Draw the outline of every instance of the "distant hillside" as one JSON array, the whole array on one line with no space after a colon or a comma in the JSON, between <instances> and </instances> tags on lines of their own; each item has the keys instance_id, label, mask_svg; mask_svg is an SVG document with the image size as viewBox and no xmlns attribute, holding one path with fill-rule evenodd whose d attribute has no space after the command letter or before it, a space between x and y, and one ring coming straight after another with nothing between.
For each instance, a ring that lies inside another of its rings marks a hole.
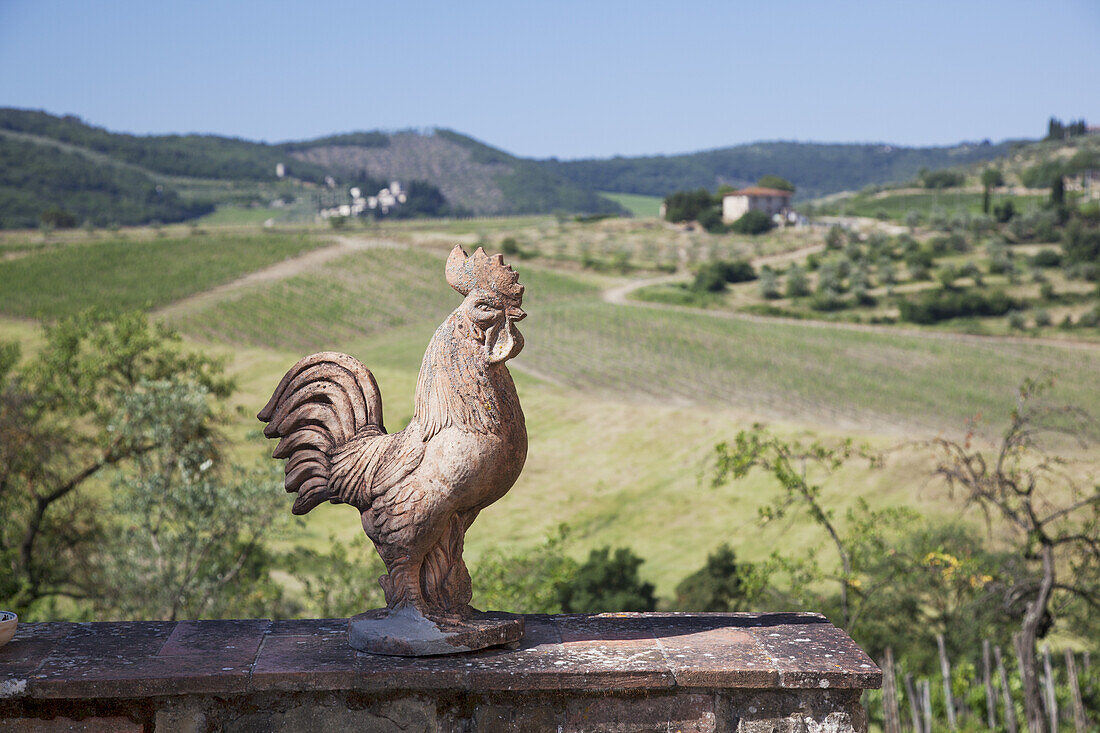
<instances>
[{"instance_id":1,"label":"distant hillside","mask_svg":"<svg viewBox=\"0 0 1100 733\"><path fill-rule=\"evenodd\" d=\"M78 222L131 224L180 221L200 215L221 204L266 206L271 200L297 201L298 211L308 217L321 200L345 197L347 186L396 180L419 189L432 204L420 212L466 212L479 215L545 213L627 213L627 209L598 192L663 196L676 190L746 184L770 173L794 181L801 199L913 178L921 168L935 169L984 161L1009 153L1014 144L963 144L951 147L917 148L859 144L759 143L684 155L568 161L523 159L451 130L389 132L360 131L274 145L212 135L135 135L114 133L71 116L58 116L40 111L0 108L0 228L35 226L46 209L61 208ZM319 197L317 188L331 175L339 187ZM284 164L288 178L276 177L278 164Z\"/></svg>"},{"instance_id":2,"label":"distant hillside","mask_svg":"<svg viewBox=\"0 0 1100 733\"><path fill-rule=\"evenodd\" d=\"M845 190L859 189L866 185L911 179L923 168L933 169L991 159L1007 154L1014 143L1006 141L999 143L962 144L950 147L903 147L881 144L831 144L788 142L761 142L683 155L559 161L549 160L541 163L549 170L583 187L602 191L664 196L673 191L703 188L713 190L723 184L743 186L767 174L777 175L796 183L798 199L807 199Z\"/></svg>"},{"instance_id":3,"label":"distant hillside","mask_svg":"<svg viewBox=\"0 0 1100 733\"><path fill-rule=\"evenodd\" d=\"M548 213L555 210L591 213L627 213L619 205L569 181L537 162L518 158L453 131L437 130L429 134L407 131L383 136L379 133L358 133L290 144L290 155L296 160L322 167L345 176L424 181L439 188L449 203L479 214Z\"/></svg>"},{"instance_id":4,"label":"distant hillside","mask_svg":"<svg viewBox=\"0 0 1100 733\"><path fill-rule=\"evenodd\" d=\"M434 210L463 211L479 215L566 212L585 213L628 213L616 203L572 183L534 161L520 159L454 132L413 133L356 132L274 145L211 135L141 136L115 133L87 124L75 116L57 116L41 111L0 108L0 228L35 226L44 211L57 206L75 217L78 222L131 224L178 221L208 213L217 203L265 203L272 197L270 184L288 185L276 177L276 165L283 164L289 177L304 184L321 183L330 175L339 183L399 180L408 187L422 182L439 189L446 201ZM313 196L299 184L296 196Z\"/></svg>"},{"instance_id":5,"label":"distant hillside","mask_svg":"<svg viewBox=\"0 0 1100 733\"><path fill-rule=\"evenodd\" d=\"M151 221L176 222L204 215L214 209L210 202L184 201L175 191L167 190L145 173L126 167L99 164L86 156L54 147L30 143L0 131L0 228L33 228L39 224L41 214L48 209L58 209L72 215L75 223L88 221L98 226L143 224Z\"/></svg>"},{"instance_id":6,"label":"distant hillside","mask_svg":"<svg viewBox=\"0 0 1100 733\"><path fill-rule=\"evenodd\" d=\"M227 180L272 181L276 179L276 163L287 163L287 152L280 147L233 138L210 135L178 135L140 136L110 132L102 128L92 126L73 116L57 116L41 111L0 108L0 129L28 134L57 141L105 155L117 161L138 166L152 172L173 176ZM291 167L291 173L297 178L313 181L322 181L326 172L319 167L304 164Z\"/></svg>"},{"instance_id":7,"label":"distant hillside","mask_svg":"<svg viewBox=\"0 0 1100 733\"><path fill-rule=\"evenodd\" d=\"M984 213L983 172L991 168L1001 173L1001 182L990 187L990 206L1010 200L1017 212L1035 211L1050 202L1052 181L1062 179L1067 197L1072 200L1083 195L1082 173L1100 168L1100 135L1093 134L1061 139L1015 144L1004 155L978 162L970 162L941 169L922 179L883 185L869 185L859 190L828 196L812 202L818 214L864 216L903 221L910 217L926 220L939 216Z\"/></svg>"}]
</instances>

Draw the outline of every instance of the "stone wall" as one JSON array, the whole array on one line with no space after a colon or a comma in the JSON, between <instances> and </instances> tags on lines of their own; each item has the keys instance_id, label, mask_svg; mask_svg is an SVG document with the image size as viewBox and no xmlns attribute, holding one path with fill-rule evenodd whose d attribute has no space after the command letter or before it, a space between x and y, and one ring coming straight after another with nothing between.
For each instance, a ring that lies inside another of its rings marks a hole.
<instances>
[{"instance_id":1,"label":"stone wall","mask_svg":"<svg viewBox=\"0 0 1100 733\"><path fill-rule=\"evenodd\" d=\"M461 655L412 659L363 655L347 647L346 620L276 621L265 620L22 625L13 641L0 650L0 730L303 731L634 731L842 732L867 730L859 698L862 690L880 685L880 670L846 635L815 614L604 614L526 617L527 632L521 645Z\"/></svg>"}]
</instances>

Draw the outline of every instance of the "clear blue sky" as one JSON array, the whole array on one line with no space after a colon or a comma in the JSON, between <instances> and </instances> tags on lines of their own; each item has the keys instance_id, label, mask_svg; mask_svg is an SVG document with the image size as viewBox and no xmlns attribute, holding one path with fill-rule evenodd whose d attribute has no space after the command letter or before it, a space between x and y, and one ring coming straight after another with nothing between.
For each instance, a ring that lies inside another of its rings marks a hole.
<instances>
[{"instance_id":1,"label":"clear blue sky","mask_svg":"<svg viewBox=\"0 0 1100 733\"><path fill-rule=\"evenodd\" d=\"M111 130L140 133L209 132L274 142L353 130L448 126L520 155L566 158L691 151L765 139L945 144L966 140L1040 136L1050 115L1100 122L1100 4L1097 0L845 2L765 0L761 2L530 2L317 0L313 2L125 0L0 0L0 104L74 114Z\"/></svg>"}]
</instances>

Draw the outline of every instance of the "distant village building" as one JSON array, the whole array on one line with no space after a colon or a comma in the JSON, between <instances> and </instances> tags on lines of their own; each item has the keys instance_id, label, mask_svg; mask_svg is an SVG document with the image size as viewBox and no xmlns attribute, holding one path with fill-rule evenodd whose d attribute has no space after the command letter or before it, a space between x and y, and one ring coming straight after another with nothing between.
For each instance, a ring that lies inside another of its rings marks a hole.
<instances>
[{"instance_id":1,"label":"distant village building","mask_svg":"<svg viewBox=\"0 0 1100 733\"><path fill-rule=\"evenodd\" d=\"M723 196L722 205L722 217L724 223L731 223L739 219L749 211L761 211L772 217L777 215L786 216L790 211L790 204L792 193L784 190L758 187L751 187L727 193Z\"/></svg>"},{"instance_id":2,"label":"distant village building","mask_svg":"<svg viewBox=\"0 0 1100 733\"><path fill-rule=\"evenodd\" d=\"M286 177L286 169L285 164L279 162L276 166L276 174L277 178L281 179Z\"/></svg>"},{"instance_id":3,"label":"distant village building","mask_svg":"<svg viewBox=\"0 0 1100 733\"><path fill-rule=\"evenodd\" d=\"M388 187L382 189L374 195L365 196L359 187L351 187L348 192L351 203L323 209L319 212L321 218L360 216L368 212L378 211L385 216L392 210L407 202L407 195L399 181L391 181Z\"/></svg>"}]
</instances>

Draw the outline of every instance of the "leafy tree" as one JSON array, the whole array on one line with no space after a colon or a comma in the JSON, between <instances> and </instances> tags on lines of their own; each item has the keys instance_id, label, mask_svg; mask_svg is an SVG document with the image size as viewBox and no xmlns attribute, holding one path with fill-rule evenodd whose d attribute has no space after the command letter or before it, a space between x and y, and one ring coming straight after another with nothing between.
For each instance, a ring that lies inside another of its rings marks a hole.
<instances>
[{"instance_id":1,"label":"leafy tree","mask_svg":"<svg viewBox=\"0 0 1100 733\"><path fill-rule=\"evenodd\" d=\"M323 553L311 548L297 545L287 559L287 568L292 576L302 584L305 601L305 612L320 618L347 617L371 608L385 606L384 595L378 579L387 572L381 560L364 536L351 543L330 534L328 551Z\"/></svg>"},{"instance_id":2,"label":"leafy tree","mask_svg":"<svg viewBox=\"0 0 1100 733\"><path fill-rule=\"evenodd\" d=\"M1087 124L1085 119L1064 123L1059 119L1055 117L1051 117L1048 123L1048 131L1046 140L1061 140L1076 136L1087 134Z\"/></svg>"},{"instance_id":3,"label":"leafy tree","mask_svg":"<svg viewBox=\"0 0 1100 733\"><path fill-rule=\"evenodd\" d=\"M612 556L609 547L590 551L588 560L578 568L572 582L560 586L559 597L562 610L568 613L583 612L651 611L657 606L652 583L640 581L638 569L644 561L628 548L617 548Z\"/></svg>"},{"instance_id":4,"label":"leafy tree","mask_svg":"<svg viewBox=\"0 0 1100 733\"><path fill-rule=\"evenodd\" d=\"M1054 177L1051 182L1051 203L1055 206L1061 206L1065 204L1065 187L1064 178L1060 175Z\"/></svg>"},{"instance_id":5,"label":"leafy tree","mask_svg":"<svg viewBox=\"0 0 1100 733\"><path fill-rule=\"evenodd\" d=\"M125 398L117 431L136 433L158 448L135 457L133 470L116 475L111 499L111 533L103 548L102 584L115 592L92 600L103 614L119 614L125 618L166 619L271 615L282 603L282 587L270 577L273 561L263 541L288 516L281 493L282 475L270 459L253 471L222 466L211 436L194 441L199 426L212 420L207 390L193 384L165 381L141 384Z\"/></svg>"},{"instance_id":6,"label":"leafy tree","mask_svg":"<svg viewBox=\"0 0 1100 733\"><path fill-rule=\"evenodd\" d=\"M136 462L167 446L208 445L214 428L213 410L191 415L184 421L159 409L140 415L138 396L154 384L192 385L213 397L226 397L232 388L216 360L182 351L179 337L165 325L151 325L143 314L133 313L110 317L87 313L61 320L45 329L45 345L24 366L18 366L19 351L13 344L0 348L0 517L0 556L7 572L0 574L0 594L12 610L33 616L37 607L60 598L81 599L98 598L111 591L95 582L98 547L103 543L106 521L92 486L112 470L134 470Z\"/></svg>"},{"instance_id":7,"label":"leafy tree","mask_svg":"<svg viewBox=\"0 0 1100 733\"><path fill-rule=\"evenodd\" d=\"M678 191L666 197L664 201L666 208L666 219L671 222L697 221L704 211L715 206L717 202L705 188L692 191Z\"/></svg>"},{"instance_id":8,"label":"leafy tree","mask_svg":"<svg viewBox=\"0 0 1100 733\"><path fill-rule=\"evenodd\" d=\"M761 234L771 230L774 225L772 218L763 211L752 210L747 212L730 225L730 229L735 232L743 234L754 235Z\"/></svg>"},{"instance_id":9,"label":"leafy tree","mask_svg":"<svg viewBox=\"0 0 1100 733\"><path fill-rule=\"evenodd\" d=\"M826 233L825 242L826 249L833 250L839 250L844 246L845 234L844 229L840 226L834 223Z\"/></svg>"},{"instance_id":10,"label":"leafy tree","mask_svg":"<svg viewBox=\"0 0 1100 733\"><path fill-rule=\"evenodd\" d=\"M796 189L792 183L786 179L775 175L764 175L757 182L757 186L787 191L794 193Z\"/></svg>"},{"instance_id":11,"label":"leafy tree","mask_svg":"<svg viewBox=\"0 0 1100 733\"><path fill-rule=\"evenodd\" d=\"M40 217L41 223L46 227L61 229L65 229L74 228L77 224L77 217L59 206L52 206L43 211Z\"/></svg>"},{"instance_id":12,"label":"leafy tree","mask_svg":"<svg viewBox=\"0 0 1100 733\"><path fill-rule=\"evenodd\" d=\"M568 529L563 524L555 534L551 535L540 545L530 550L511 554L493 550L483 558L475 570L473 584L479 607L506 609L511 612L532 613L560 613L562 609L562 589L574 585L578 570L578 563L564 554L563 546L568 536Z\"/></svg>"},{"instance_id":13,"label":"leafy tree","mask_svg":"<svg viewBox=\"0 0 1100 733\"><path fill-rule=\"evenodd\" d=\"M761 522L766 523L781 519L793 510L804 509L815 523L826 531L840 558L842 568L835 578L840 587L840 603L841 625L847 629L852 618L852 610L849 601L850 583L854 576L850 549L842 539L834 518L834 511L821 502L823 484L809 475L811 465L823 471L826 476L836 471L853 453L853 443L849 440L835 447L828 447L818 441L808 446L782 440L757 423L752 429L739 432L732 443L720 443L715 448L715 465L711 483L716 486L745 477L751 469L757 468L773 476L778 482L783 493L780 500L759 508Z\"/></svg>"},{"instance_id":14,"label":"leafy tree","mask_svg":"<svg viewBox=\"0 0 1100 733\"><path fill-rule=\"evenodd\" d=\"M747 610L760 595L766 583L766 575L759 571L750 564L738 564L734 551L728 544L722 544L716 551L708 555L703 567L685 578L677 585L675 607L680 611L725 612Z\"/></svg>"},{"instance_id":15,"label":"leafy tree","mask_svg":"<svg viewBox=\"0 0 1100 733\"><path fill-rule=\"evenodd\" d=\"M1004 178L1000 169L994 168L986 168L982 173L981 178L983 189L983 213L988 215L990 211L991 190L995 187L1004 185Z\"/></svg>"}]
</instances>

